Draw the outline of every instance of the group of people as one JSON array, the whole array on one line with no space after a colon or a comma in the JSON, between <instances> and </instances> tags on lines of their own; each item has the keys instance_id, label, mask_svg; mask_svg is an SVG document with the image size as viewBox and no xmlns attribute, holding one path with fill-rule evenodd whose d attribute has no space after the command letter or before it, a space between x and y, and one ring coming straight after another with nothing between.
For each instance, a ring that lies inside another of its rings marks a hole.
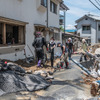
<instances>
[{"instance_id":1,"label":"group of people","mask_svg":"<svg viewBox=\"0 0 100 100\"><path fill-rule=\"evenodd\" d=\"M50 59L51 63L51 67L54 67L54 50L56 46L56 44L53 37L52 36L48 44L47 45L46 40L41 34L41 32L37 32L36 35L36 39L35 37L34 41L32 45L35 47L36 53L36 55L38 59L38 65L36 66L41 67L41 63L43 63L44 56L44 52L43 47L44 45L46 47L48 52L49 52L51 56ZM73 51L73 44L71 39L70 37L66 43L66 45L60 44L62 43L57 43L57 47L60 47L62 52L61 58L62 57L64 57L64 61L66 65L66 68L68 68L68 62L67 58L69 57L69 61L71 59L71 55Z\"/></svg>"}]
</instances>

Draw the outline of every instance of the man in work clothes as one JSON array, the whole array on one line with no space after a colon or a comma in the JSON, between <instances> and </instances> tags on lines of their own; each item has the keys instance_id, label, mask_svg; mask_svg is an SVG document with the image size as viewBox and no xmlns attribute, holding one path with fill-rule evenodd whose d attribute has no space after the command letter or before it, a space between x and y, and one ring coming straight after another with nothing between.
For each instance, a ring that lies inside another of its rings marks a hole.
<instances>
[{"instance_id":1,"label":"man in work clothes","mask_svg":"<svg viewBox=\"0 0 100 100\"><path fill-rule=\"evenodd\" d=\"M64 61L66 65L66 68L68 68L68 63L67 59L68 55L68 48L64 45L60 43L59 44L58 42L57 47L61 47L62 52L62 56L60 57L64 57Z\"/></svg>"},{"instance_id":2,"label":"man in work clothes","mask_svg":"<svg viewBox=\"0 0 100 100\"><path fill-rule=\"evenodd\" d=\"M37 32L36 35L36 37L32 45L35 47L36 51L36 55L38 59L38 67L41 67L41 63L43 63L44 56L44 52L43 47L45 45L47 49L47 46L46 41L44 37L42 37L41 32Z\"/></svg>"},{"instance_id":3,"label":"man in work clothes","mask_svg":"<svg viewBox=\"0 0 100 100\"><path fill-rule=\"evenodd\" d=\"M68 56L70 61L71 59L72 52L73 50L72 51L73 47L72 39L70 37L68 40Z\"/></svg>"},{"instance_id":4,"label":"man in work clothes","mask_svg":"<svg viewBox=\"0 0 100 100\"><path fill-rule=\"evenodd\" d=\"M53 67L54 57L54 49L56 45L54 41L54 40L53 36L50 40L49 45L48 43L49 53L51 53L51 59L50 57L51 61L51 67Z\"/></svg>"},{"instance_id":5,"label":"man in work clothes","mask_svg":"<svg viewBox=\"0 0 100 100\"><path fill-rule=\"evenodd\" d=\"M82 53L80 58L80 62L82 62L82 59L84 55L84 60L87 61L87 59L85 51L89 50L88 49L88 47L85 39L82 39L82 47L81 45Z\"/></svg>"}]
</instances>

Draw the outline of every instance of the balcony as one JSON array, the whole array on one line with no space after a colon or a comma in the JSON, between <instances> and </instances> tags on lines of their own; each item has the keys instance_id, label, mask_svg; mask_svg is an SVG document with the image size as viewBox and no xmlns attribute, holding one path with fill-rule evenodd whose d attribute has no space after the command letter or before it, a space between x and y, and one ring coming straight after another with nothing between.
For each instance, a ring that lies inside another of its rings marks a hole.
<instances>
[{"instance_id":1,"label":"balcony","mask_svg":"<svg viewBox=\"0 0 100 100\"><path fill-rule=\"evenodd\" d=\"M45 12L47 8L46 9L47 5L47 0L37 0L37 9L42 12Z\"/></svg>"}]
</instances>

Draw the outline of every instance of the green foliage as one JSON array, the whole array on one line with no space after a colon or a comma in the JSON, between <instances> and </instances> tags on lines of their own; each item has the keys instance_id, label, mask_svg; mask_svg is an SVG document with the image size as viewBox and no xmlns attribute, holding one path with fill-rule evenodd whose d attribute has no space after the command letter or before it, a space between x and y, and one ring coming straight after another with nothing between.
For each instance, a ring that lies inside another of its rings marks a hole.
<instances>
[{"instance_id":1,"label":"green foliage","mask_svg":"<svg viewBox=\"0 0 100 100\"><path fill-rule=\"evenodd\" d=\"M60 27L61 31L65 32L64 31L64 29L61 25Z\"/></svg>"}]
</instances>

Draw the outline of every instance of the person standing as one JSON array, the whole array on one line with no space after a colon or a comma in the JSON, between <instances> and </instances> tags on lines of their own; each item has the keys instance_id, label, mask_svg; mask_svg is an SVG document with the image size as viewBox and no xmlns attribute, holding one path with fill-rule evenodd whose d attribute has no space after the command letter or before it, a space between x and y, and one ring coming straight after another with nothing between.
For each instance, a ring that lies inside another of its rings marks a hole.
<instances>
[{"instance_id":1,"label":"person standing","mask_svg":"<svg viewBox=\"0 0 100 100\"><path fill-rule=\"evenodd\" d=\"M87 61L87 59L85 51L89 50L88 49L88 47L85 39L82 39L82 43L81 47L82 51L80 59L80 62L82 62L84 56L84 60Z\"/></svg>"},{"instance_id":2,"label":"person standing","mask_svg":"<svg viewBox=\"0 0 100 100\"><path fill-rule=\"evenodd\" d=\"M41 32L37 32L36 35L36 37L32 45L34 46L36 51L36 55L38 59L38 65L36 66L41 67L41 63L43 63L44 56L44 52L43 47L45 45L47 49L47 46L46 41L44 37L42 37Z\"/></svg>"},{"instance_id":3,"label":"person standing","mask_svg":"<svg viewBox=\"0 0 100 100\"><path fill-rule=\"evenodd\" d=\"M68 54L69 60L71 60L71 56L73 51L73 46L72 39L70 37L68 40Z\"/></svg>"},{"instance_id":4,"label":"person standing","mask_svg":"<svg viewBox=\"0 0 100 100\"><path fill-rule=\"evenodd\" d=\"M67 49L68 44L66 44L66 46L60 43L57 43L57 47L61 47L62 53L61 57L64 57L64 61L66 66L67 69L68 67L68 59L67 61L68 53L68 47Z\"/></svg>"},{"instance_id":5,"label":"person standing","mask_svg":"<svg viewBox=\"0 0 100 100\"><path fill-rule=\"evenodd\" d=\"M54 49L56 45L54 41L54 40L53 36L50 40L49 45L48 43L49 53L51 53L51 58L50 56L51 63L51 67L53 67L54 63L53 64L54 60Z\"/></svg>"}]
</instances>

